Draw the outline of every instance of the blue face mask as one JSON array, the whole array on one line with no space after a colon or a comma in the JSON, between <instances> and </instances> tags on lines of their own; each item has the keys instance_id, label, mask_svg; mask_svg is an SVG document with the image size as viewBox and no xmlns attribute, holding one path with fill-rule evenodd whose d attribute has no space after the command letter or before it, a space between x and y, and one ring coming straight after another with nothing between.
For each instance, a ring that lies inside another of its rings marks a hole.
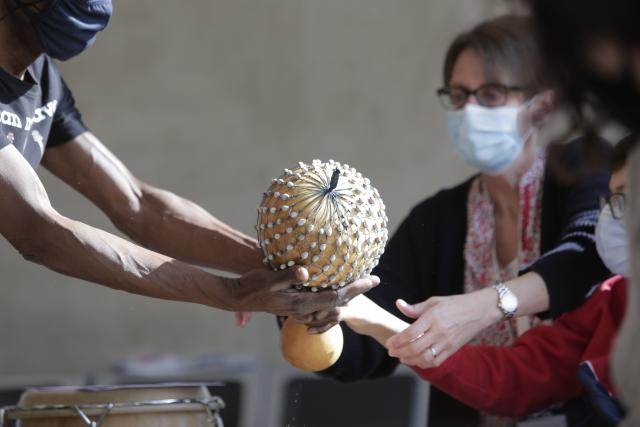
<instances>
[{"instance_id":1,"label":"blue face mask","mask_svg":"<svg viewBox=\"0 0 640 427\"><path fill-rule=\"evenodd\" d=\"M520 110L527 107L529 102L519 107L505 107L489 108L474 104L467 104L464 108L454 111L449 111L447 116L449 137L455 151L466 163L488 174L500 174L510 166L522 152L525 142L535 129L531 129L523 138L518 131L517 118Z\"/></svg>"},{"instance_id":2,"label":"blue face mask","mask_svg":"<svg viewBox=\"0 0 640 427\"><path fill-rule=\"evenodd\" d=\"M106 27L112 14L112 0L53 0L50 6L42 12L32 12L22 0L14 0L30 18L34 29L45 53L54 58L61 60L66 60L84 51L94 43L97 33Z\"/></svg>"},{"instance_id":3,"label":"blue face mask","mask_svg":"<svg viewBox=\"0 0 640 427\"><path fill-rule=\"evenodd\" d=\"M595 235L596 249L602 260L607 267L612 273L626 277L630 276L629 244L625 225L623 219L615 219L608 204L602 210L599 217L595 231Z\"/></svg>"}]
</instances>

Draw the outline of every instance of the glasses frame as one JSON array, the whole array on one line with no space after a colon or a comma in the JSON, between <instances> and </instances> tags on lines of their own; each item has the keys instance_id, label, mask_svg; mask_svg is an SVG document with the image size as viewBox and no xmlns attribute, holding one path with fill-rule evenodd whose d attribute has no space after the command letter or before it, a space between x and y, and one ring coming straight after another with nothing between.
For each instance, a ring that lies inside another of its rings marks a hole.
<instances>
[{"instance_id":1,"label":"glasses frame","mask_svg":"<svg viewBox=\"0 0 640 427\"><path fill-rule=\"evenodd\" d=\"M436 91L440 103L444 109L454 111L462 109L467 103L470 96L473 95L480 106L495 108L500 107L505 105L511 92L522 92L530 90L532 88L525 86L511 86L498 83L485 83L474 90L470 90L463 87L447 87L447 86L440 88ZM488 105L481 100L477 95L480 92L488 88L492 88L500 90L504 92L504 98L503 102L498 104ZM458 90L463 92L465 96L464 101L460 107L455 107L444 101L444 97L446 96L450 97L452 90Z\"/></svg>"},{"instance_id":2,"label":"glasses frame","mask_svg":"<svg viewBox=\"0 0 640 427\"><path fill-rule=\"evenodd\" d=\"M615 219L620 220L624 218L624 214L626 203L626 195L620 192L616 192L609 195L609 196L601 198L600 203L601 209L608 205L609 205L612 216Z\"/></svg>"}]
</instances>

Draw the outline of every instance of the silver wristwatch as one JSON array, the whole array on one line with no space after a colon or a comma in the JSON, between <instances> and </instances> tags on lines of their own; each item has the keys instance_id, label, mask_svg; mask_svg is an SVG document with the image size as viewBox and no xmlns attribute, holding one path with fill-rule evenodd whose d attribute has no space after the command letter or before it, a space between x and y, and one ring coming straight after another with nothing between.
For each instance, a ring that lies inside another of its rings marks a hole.
<instances>
[{"instance_id":1,"label":"silver wristwatch","mask_svg":"<svg viewBox=\"0 0 640 427\"><path fill-rule=\"evenodd\" d=\"M517 310L518 306L518 300L515 294L502 282L499 282L493 285L493 287L496 291L498 296L498 301L497 306L502 312L505 320L511 319L515 314Z\"/></svg>"}]
</instances>

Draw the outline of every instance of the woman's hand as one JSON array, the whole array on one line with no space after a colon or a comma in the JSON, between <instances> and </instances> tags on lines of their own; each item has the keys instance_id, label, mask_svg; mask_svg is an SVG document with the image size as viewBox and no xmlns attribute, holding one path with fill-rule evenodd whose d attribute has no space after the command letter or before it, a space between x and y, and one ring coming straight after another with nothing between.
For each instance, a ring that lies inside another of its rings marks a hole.
<instances>
[{"instance_id":1,"label":"woman's hand","mask_svg":"<svg viewBox=\"0 0 640 427\"><path fill-rule=\"evenodd\" d=\"M400 359L403 364L419 367L425 369L438 366L481 331L502 318L502 314L497 307L497 294L492 288L487 288L472 293L445 297L432 297L421 303L410 305L400 299L396 303L399 310L408 317L417 319L411 326L387 340L386 345L389 350L389 355Z\"/></svg>"}]
</instances>

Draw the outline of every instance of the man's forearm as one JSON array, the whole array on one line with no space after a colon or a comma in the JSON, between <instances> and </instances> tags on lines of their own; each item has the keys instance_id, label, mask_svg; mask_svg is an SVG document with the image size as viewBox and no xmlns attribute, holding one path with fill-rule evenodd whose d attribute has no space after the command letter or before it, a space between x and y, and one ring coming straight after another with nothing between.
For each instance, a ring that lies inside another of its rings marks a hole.
<instances>
[{"instance_id":1,"label":"man's forearm","mask_svg":"<svg viewBox=\"0 0 640 427\"><path fill-rule=\"evenodd\" d=\"M240 274L256 268L263 268L262 255L256 240L216 219L201 207L172 193L143 184L141 187L140 206L135 215L122 215L113 219L118 227L138 242L157 251L183 261Z\"/></svg>"},{"instance_id":2,"label":"man's forearm","mask_svg":"<svg viewBox=\"0 0 640 427\"><path fill-rule=\"evenodd\" d=\"M20 248L26 257L51 269L64 274L128 292L156 298L197 303L228 310L234 310L232 288L228 280L208 273L200 269L143 248L103 231L64 217L56 217L52 224L46 224L39 235L39 242L26 249Z\"/></svg>"}]
</instances>

